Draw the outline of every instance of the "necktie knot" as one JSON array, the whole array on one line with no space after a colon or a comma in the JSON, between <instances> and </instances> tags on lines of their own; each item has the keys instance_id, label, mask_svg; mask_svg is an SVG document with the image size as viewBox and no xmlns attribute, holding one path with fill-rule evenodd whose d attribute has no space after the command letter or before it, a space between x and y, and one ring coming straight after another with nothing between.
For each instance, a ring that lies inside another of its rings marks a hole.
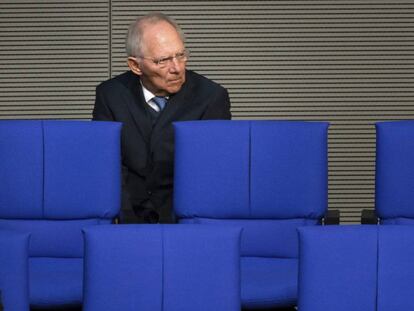
<instances>
[{"instance_id":1,"label":"necktie knot","mask_svg":"<svg viewBox=\"0 0 414 311\"><path fill-rule=\"evenodd\" d=\"M164 109L167 102L167 98L165 97L159 96L155 96L153 99L153 100L158 107L160 112L161 111Z\"/></svg>"}]
</instances>

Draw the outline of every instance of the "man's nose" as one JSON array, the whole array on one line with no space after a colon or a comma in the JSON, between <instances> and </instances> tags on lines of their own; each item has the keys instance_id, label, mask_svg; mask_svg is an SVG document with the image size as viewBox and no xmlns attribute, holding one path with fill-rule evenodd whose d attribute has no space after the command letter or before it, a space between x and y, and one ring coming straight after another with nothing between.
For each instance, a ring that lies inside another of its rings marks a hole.
<instances>
[{"instance_id":1,"label":"man's nose","mask_svg":"<svg viewBox=\"0 0 414 311\"><path fill-rule=\"evenodd\" d=\"M175 57L173 58L172 58L169 65L169 69L170 73L175 73L180 72L181 66L180 66L181 64Z\"/></svg>"}]
</instances>

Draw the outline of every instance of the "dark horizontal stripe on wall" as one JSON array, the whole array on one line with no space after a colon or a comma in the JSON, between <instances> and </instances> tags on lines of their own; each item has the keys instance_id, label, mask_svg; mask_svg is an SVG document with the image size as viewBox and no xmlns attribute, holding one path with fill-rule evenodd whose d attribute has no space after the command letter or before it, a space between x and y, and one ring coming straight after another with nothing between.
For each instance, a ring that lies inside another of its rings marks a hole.
<instances>
[{"instance_id":1,"label":"dark horizontal stripe on wall","mask_svg":"<svg viewBox=\"0 0 414 311\"><path fill-rule=\"evenodd\" d=\"M59 1L55 0L33 1L16 0L12 1L0 1L0 119L89 119L94 99L94 90L98 82L107 79L109 75L109 1L96 0L80 1Z\"/></svg>"}]
</instances>

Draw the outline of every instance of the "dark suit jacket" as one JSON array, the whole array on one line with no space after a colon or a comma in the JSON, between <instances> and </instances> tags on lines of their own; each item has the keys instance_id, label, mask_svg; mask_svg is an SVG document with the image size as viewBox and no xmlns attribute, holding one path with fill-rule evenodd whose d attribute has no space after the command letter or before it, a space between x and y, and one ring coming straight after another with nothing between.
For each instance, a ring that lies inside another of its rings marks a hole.
<instances>
[{"instance_id":1,"label":"dark suit jacket","mask_svg":"<svg viewBox=\"0 0 414 311\"><path fill-rule=\"evenodd\" d=\"M96 92L96 99L93 114L93 120L111 120L123 122L122 136L123 186L123 214L120 218L127 222L171 222L173 170L174 137L172 121L215 119L231 119L228 91L216 83L192 71L186 71L186 81L180 91L170 97L168 103L154 125L150 116L150 108L145 101L138 76L129 71L98 85ZM134 213L137 218L131 219Z\"/></svg>"}]
</instances>

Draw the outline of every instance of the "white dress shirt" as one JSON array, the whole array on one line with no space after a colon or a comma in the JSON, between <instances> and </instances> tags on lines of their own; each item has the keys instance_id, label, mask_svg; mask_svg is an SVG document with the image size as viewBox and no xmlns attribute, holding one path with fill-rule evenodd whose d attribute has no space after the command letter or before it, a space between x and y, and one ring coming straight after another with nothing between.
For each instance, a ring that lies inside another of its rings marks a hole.
<instances>
[{"instance_id":1,"label":"white dress shirt","mask_svg":"<svg viewBox=\"0 0 414 311\"><path fill-rule=\"evenodd\" d=\"M144 97L147 104L154 110L158 112L160 112L160 109L156 103L152 100L155 96L152 92L150 92L140 81L143 92ZM166 97L167 99L169 98L167 97Z\"/></svg>"}]
</instances>

